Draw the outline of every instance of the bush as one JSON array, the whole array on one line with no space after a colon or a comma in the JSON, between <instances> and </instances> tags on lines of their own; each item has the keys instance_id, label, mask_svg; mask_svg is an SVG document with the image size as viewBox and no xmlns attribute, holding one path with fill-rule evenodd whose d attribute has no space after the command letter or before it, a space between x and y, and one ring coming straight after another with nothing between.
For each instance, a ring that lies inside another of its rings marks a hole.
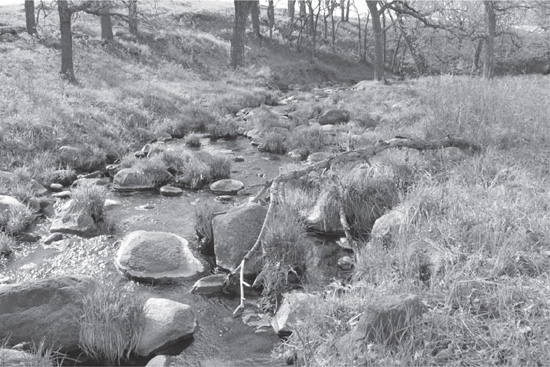
<instances>
[{"instance_id":1,"label":"bush","mask_svg":"<svg viewBox=\"0 0 550 367\"><path fill-rule=\"evenodd\" d=\"M72 199L75 206L84 212L89 214L94 220L96 222L102 221L104 213L104 205L108 190L103 186L99 186L92 183L84 182L78 185L72 192Z\"/></svg>"},{"instance_id":2,"label":"bush","mask_svg":"<svg viewBox=\"0 0 550 367\"><path fill-rule=\"evenodd\" d=\"M136 349L144 327L144 316L143 301L132 294L122 291L110 285L100 287L83 298L83 314L80 320L80 340L79 344L84 353L96 361L105 365L119 365L129 359Z\"/></svg>"}]
</instances>

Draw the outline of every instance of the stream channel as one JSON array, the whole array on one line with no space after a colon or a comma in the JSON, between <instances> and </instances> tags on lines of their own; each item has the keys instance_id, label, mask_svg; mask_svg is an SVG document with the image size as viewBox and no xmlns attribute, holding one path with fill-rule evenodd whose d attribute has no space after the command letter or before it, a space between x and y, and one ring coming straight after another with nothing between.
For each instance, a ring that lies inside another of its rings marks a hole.
<instances>
[{"instance_id":1,"label":"stream channel","mask_svg":"<svg viewBox=\"0 0 550 367\"><path fill-rule=\"evenodd\" d=\"M106 218L115 225L113 234L87 238L65 235L63 240L46 245L41 241L20 245L14 252L7 263L0 264L0 282L12 283L66 274L76 274L87 275L142 295L145 300L151 297L166 298L193 306L199 327L191 339L185 340L164 353L173 355L171 364L179 366L272 366L271 352L279 339L265 317L258 323L263 324L261 328L245 324L242 317L233 318L232 313L239 303L238 297L231 299L223 296L209 297L189 293L194 280L162 285L141 284L127 279L115 268L114 263L119 240L132 231L141 230L170 232L183 237L189 241L190 247L197 257L201 257L196 248L194 225L194 207L202 201L214 200L216 196L207 190L185 191L181 197L163 197L156 191L121 193L111 191L107 197L117 203L106 209ZM228 206L246 202L259 188L253 186L277 175L280 167L288 158L259 152L246 138L240 137L235 140L211 142L203 138L201 150L213 153L226 155L232 160L231 177L244 183L249 195L236 195ZM51 218L46 218L37 224L33 231L44 239L48 236ZM184 144L180 139L166 143L166 147ZM133 365L144 365L148 360L132 361ZM232 161L237 155L245 159L241 162ZM260 314L252 315L252 319L259 318Z\"/></svg>"}]
</instances>

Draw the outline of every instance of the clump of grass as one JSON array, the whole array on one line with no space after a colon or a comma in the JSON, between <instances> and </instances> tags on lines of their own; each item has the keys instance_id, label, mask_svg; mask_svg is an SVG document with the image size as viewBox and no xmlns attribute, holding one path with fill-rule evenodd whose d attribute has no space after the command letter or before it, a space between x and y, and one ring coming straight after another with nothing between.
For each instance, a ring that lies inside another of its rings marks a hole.
<instances>
[{"instance_id":1,"label":"clump of grass","mask_svg":"<svg viewBox=\"0 0 550 367\"><path fill-rule=\"evenodd\" d=\"M9 344L9 338L5 338L0 344L0 365L5 366L11 366L40 367L51 366L58 367L62 366L66 358L64 354L59 352L48 346L44 339L37 344L32 343L29 351L24 351L14 350L15 353L27 353L24 355L19 354L19 357L24 357L13 360L8 365L8 355L7 351L10 351Z\"/></svg>"},{"instance_id":2,"label":"clump of grass","mask_svg":"<svg viewBox=\"0 0 550 367\"><path fill-rule=\"evenodd\" d=\"M198 240L201 245L201 252L207 255L214 255L214 240L212 224L212 220L216 213L221 212L223 207L222 204L215 202L208 201L199 203L195 208L194 227Z\"/></svg>"},{"instance_id":3,"label":"clump of grass","mask_svg":"<svg viewBox=\"0 0 550 367\"><path fill-rule=\"evenodd\" d=\"M28 207L23 205L21 206L10 206L8 210L0 212L0 230L10 235L16 235L21 233L31 224L34 219L34 216L32 212Z\"/></svg>"},{"instance_id":4,"label":"clump of grass","mask_svg":"<svg viewBox=\"0 0 550 367\"><path fill-rule=\"evenodd\" d=\"M223 118L217 121L219 122L212 123L207 126L207 130L209 134L210 138L214 140L223 138L226 139L235 139L238 135L237 130L238 126L235 120L231 118Z\"/></svg>"},{"instance_id":5,"label":"clump of grass","mask_svg":"<svg viewBox=\"0 0 550 367\"><path fill-rule=\"evenodd\" d=\"M0 255L2 256L9 257L13 250L11 249L16 245L16 241L11 237L4 233L0 232Z\"/></svg>"},{"instance_id":6,"label":"clump of grass","mask_svg":"<svg viewBox=\"0 0 550 367\"><path fill-rule=\"evenodd\" d=\"M293 131L289 136L287 143L288 150L299 149L302 153L303 159L313 153L321 151L332 144L333 144L333 140L331 136L325 133L315 126L316 127L307 127L293 130Z\"/></svg>"},{"instance_id":7,"label":"clump of grass","mask_svg":"<svg viewBox=\"0 0 550 367\"><path fill-rule=\"evenodd\" d=\"M287 207L278 207L271 221L267 225L266 231L262 241L262 255L259 260L262 265L256 284L263 285L262 295L263 299L262 303L264 310L275 311L277 307L277 299L283 292L306 283L306 268L308 248L315 245L307 234L306 228L300 217L299 213L291 210Z\"/></svg>"},{"instance_id":8,"label":"clump of grass","mask_svg":"<svg viewBox=\"0 0 550 367\"><path fill-rule=\"evenodd\" d=\"M72 199L75 206L84 212L89 214L94 220L96 222L102 221L104 218L104 204L108 191L105 187L86 182L83 182L76 187L72 192Z\"/></svg>"},{"instance_id":9,"label":"clump of grass","mask_svg":"<svg viewBox=\"0 0 550 367\"><path fill-rule=\"evenodd\" d=\"M164 119L159 128L168 133L175 138L182 138L189 133L198 132L204 132L208 126L216 122L219 119L205 108L191 105L184 107L177 117L174 117L170 119Z\"/></svg>"},{"instance_id":10,"label":"clump of grass","mask_svg":"<svg viewBox=\"0 0 550 367\"><path fill-rule=\"evenodd\" d=\"M189 134L189 135L185 137L185 145L189 147L197 148L201 146L201 140L200 142L201 136L202 135L194 134Z\"/></svg>"},{"instance_id":11,"label":"clump of grass","mask_svg":"<svg viewBox=\"0 0 550 367\"><path fill-rule=\"evenodd\" d=\"M122 291L112 286L102 286L85 296L82 302L83 306L83 314L80 319L80 347L89 357L98 362L108 365L120 365L127 361L137 348L144 327L144 317L143 300L132 294Z\"/></svg>"},{"instance_id":12,"label":"clump of grass","mask_svg":"<svg viewBox=\"0 0 550 367\"><path fill-rule=\"evenodd\" d=\"M259 150L262 151L277 154L284 154L287 152L287 148L286 144L287 136L281 133L277 132L267 132L264 137L262 143L259 147Z\"/></svg>"}]
</instances>

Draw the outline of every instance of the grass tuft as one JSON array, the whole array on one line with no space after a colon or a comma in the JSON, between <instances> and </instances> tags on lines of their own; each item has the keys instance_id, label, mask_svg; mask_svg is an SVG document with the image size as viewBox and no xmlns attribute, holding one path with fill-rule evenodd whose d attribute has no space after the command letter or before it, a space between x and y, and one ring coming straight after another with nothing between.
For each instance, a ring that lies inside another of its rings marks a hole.
<instances>
[{"instance_id":1,"label":"grass tuft","mask_svg":"<svg viewBox=\"0 0 550 367\"><path fill-rule=\"evenodd\" d=\"M105 187L86 182L83 182L74 189L72 191L72 199L75 206L84 212L89 214L94 220L96 222L102 221L104 218L104 204L108 191Z\"/></svg>"}]
</instances>

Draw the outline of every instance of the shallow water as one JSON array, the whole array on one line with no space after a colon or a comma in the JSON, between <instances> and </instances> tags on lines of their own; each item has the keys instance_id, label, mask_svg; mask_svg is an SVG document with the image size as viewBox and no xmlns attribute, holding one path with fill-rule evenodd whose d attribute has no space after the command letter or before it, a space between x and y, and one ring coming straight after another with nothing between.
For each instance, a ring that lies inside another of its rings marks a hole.
<instances>
[{"instance_id":1,"label":"shallow water","mask_svg":"<svg viewBox=\"0 0 550 367\"><path fill-rule=\"evenodd\" d=\"M199 327L192 339L182 341L167 349L166 353L175 354L174 363L178 366L274 366L270 358L272 349L279 339L271 328L257 334L254 328L243 323L241 318L233 318L232 313L239 303L238 298L232 299L224 297L206 297L188 293L194 281L181 282L174 284L150 286L127 280L116 269L113 263L120 239L130 232L137 230L162 231L173 233L187 239L196 256L200 257L194 242L194 207L201 201L214 200L215 196L208 191L186 191L182 197L164 197L154 191L109 194L109 198L120 203L106 212L107 218L114 223L114 234L100 236L88 239L65 235L64 240L48 245L37 243L20 246L9 261L0 265L0 271L11 283L65 274L81 274L112 282L146 298L155 297L166 298L191 305L195 310ZM201 149L212 153L225 154L229 157L244 156L245 162L232 162L232 178L243 181L246 187L264 183L266 179L275 177L281 164L286 160L260 153L243 138L231 141L205 144ZM44 238L48 237L49 218L35 228ZM248 195L237 195L230 206L248 201ZM248 190L251 195L258 191L259 187ZM182 142L170 142L170 147Z\"/></svg>"}]
</instances>

